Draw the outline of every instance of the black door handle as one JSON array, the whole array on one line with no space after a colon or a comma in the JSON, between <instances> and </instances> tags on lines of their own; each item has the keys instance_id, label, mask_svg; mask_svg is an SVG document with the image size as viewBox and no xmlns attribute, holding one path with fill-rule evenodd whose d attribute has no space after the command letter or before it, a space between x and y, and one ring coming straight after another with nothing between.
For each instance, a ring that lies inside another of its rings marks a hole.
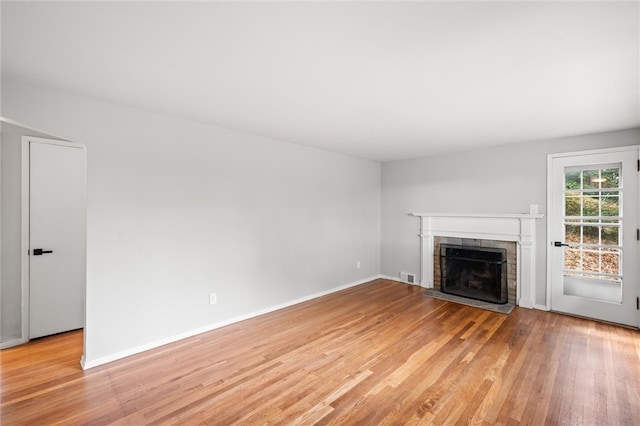
<instances>
[{"instance_id":1,"label":"black door handle","mask_svg":"<svg viewBox=\"0 0 640 426\"><path fill-rule=\"evenodd\" d=\"M564 243L557 241L555 241L554 244L555 247L569 246L569 244Z\"/></svg>"},{"instance_id":2,"label":"black door handle","mask_svg":"<svg viewBox=\"0 0 640 426\"><path fill-rule=\"evenodd\" d=\"M36 248L38 249L33 249L33 254L34 256L38 256L44 254L53 253L53 250L44 250L40 248Z\"/></svg>"}]
</instances>

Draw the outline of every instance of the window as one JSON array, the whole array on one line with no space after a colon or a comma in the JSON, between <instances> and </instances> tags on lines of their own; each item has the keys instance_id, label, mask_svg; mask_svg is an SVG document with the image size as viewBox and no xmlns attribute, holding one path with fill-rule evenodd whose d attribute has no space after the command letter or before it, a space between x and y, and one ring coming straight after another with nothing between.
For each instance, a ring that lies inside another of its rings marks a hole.
<instances>
[{"instance_id":1,"label":"window","mask_svg":"<svg viewBox=\"0 0 640 426\"><path fill-rule=\"evenodd\" d=\"M611 164L586 168L565 168L564 198L565 202L564 221L565 242L569 246L565 249L564 270L565 276L575 276L621 283L621 261L622 247L621 235L622 219L621 215L622 201L620 181L621 164Z\"/></svg>"}]
</instances>

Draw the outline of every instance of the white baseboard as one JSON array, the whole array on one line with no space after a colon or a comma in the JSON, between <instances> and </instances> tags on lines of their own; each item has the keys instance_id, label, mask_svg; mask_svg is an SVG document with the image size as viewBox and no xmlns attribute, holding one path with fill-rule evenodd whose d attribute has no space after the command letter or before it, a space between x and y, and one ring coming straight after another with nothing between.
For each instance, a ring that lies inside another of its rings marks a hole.
<instances>
[{"instance_id":1,"label":"white baseboard","mask_svg":"<svg viewBox=\"0 0 640 426\"><path fill-rule=\"evenodd\" d=\"M534 308L534 304L529 300L522 298L515 304L522 308L532 309Z\"/></svg>"},{"instance_id":2,"label":"white baseboard","mask_svg":"<svg viewBox=\"0 0 640 426\"><path fill-rule=\"evenodd\" d=\"M545 311L549 311L550 309L545 305L543 305L537 304L527 300L522 299L516 304L520 307L523 308L540 310Z\"/></svg>"},{"instance_id":3,"label":"white baseboard","mask_svg":"<svg viewBox=\"0 0 640 426\"><path fill-rule=\"evenodd\" d=\"M550 307L549 307L545 305L534 304L533 309L545 311L550 311Z\"/></svg>"},{"instance_id":4,"label":"white baseboard","mask_svg":"<svg viewBox=\"0 0 640 426\"><path fill-rule=\"evenodd\" d=\"M182 333L119 352L92 360L87 360L83 354L81 361L81 366L85 370L143 352L171 343L203 333L235 323L275 311L284 308L320 297L342 290L372 281L381 276L374 276L350 283L321 292L316 293L297 299L239 316Z\"/></svg>"},{"instance_id":5,"label":"white baseboard","mask_svg":"<svg viewBox=\"0 0 640 426\"><path fill-rule=\"evenodd\" d=\"M0 343L0 349L4 349L23 344L27 342L29 340L25 340L18 338L20 339L14 339L4 342Z\"/></svg>"}]
</instances>

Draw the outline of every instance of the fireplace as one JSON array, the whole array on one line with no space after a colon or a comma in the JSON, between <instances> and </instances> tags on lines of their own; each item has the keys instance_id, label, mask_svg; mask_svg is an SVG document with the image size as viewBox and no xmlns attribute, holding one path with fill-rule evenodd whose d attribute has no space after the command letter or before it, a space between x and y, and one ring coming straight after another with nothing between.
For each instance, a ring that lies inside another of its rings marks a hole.
<instances>
[{"instance_id":1,"label":"fireplace","mask_svg":"<svg viewBox=\"0 0 640 426\"><path fill-rule=\"evenodd\" d=\"M484 297L478 299L496 303L502 303L503 298L507 297L507 303L516 304L517 300L517 277L518 267L517 246L515 242L486 239L478 239L458 238L435 236L434 241L434 248L432 257L433 275L433 288L438 291L458 294L443 290L443 272L448 272L442 268L444 262L441 262L441 253L446 256L447 248L456 248L455 252L449 249L451 255L468 259L473 256L474 264L488 256L488 261L502 261L503 263L495 266L500 266L500 275L501 293L499 297L492 296L488 298ZM450 259L456 261L453 266L449 265L450 269L448 275L449 279L454 279L459 270L468 266L471 261L463 261L459 259ZM471 288L478 287L479 283L471 282ZM475 271L476 275L481 274L486 275L486 272ZM462 250L474 251L479 253L471 254ZM465 294L459 294L460 296L473 297ZM483 281L483 287L487 287L487 283ZM476 270L482 267L476 264ZM506 290L501 286L506 284ZM477 278L471 280L477 282ZM506 257L501 256L506 253Z\"/></svg>"},{"instance_id":2,"label":"fireplace","mask_svg":"<svg viewBox=\"0 0 640 426\"><path fill-rule=\"evenodd\" d=\"M425 213L411 213L420 218L421 260L421 279L420 283L422 287L440 289L439 262L434 260L439 252L436 239L444 237L459 240L455 242L447 241L442 243L466 245L459 241L466 239L485 241L489 240L513 243L512 252L508 247L508 286L510 303L529 308L549 309L546 305L535 304L536 296L536 229L535 222L544 216L537 213L537 206L531 205L531 213L515 214Z\"/></svg>"},{"instance_id":3,"label":"fireplace","mask_svg":"<svg viewBox=\"0 0 640 426\"><path fill-rule=\"evenodd\" d=\"M439 257L441 276L441 292L503 305L508 302L507 276L507 250L498 248L473 247L447 244L441 244Z\"/></svg>"}]
</instances>

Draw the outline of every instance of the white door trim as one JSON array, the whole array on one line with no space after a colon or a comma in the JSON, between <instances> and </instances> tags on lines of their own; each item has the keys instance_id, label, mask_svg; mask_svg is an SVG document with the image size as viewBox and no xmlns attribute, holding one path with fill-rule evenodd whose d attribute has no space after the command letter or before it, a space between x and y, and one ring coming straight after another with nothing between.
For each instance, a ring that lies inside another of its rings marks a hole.
<instances>
[{"instance_id":1,"label":"white door trim","mask_svg":"<svg viewBox=\"0 0 640 426\"><path fill-rule=\"evenodd\" d=\"M22 229L21 233L22 237L21 246L21 278L22 296L21 300L22 324L21 343L25 343L29 341L30 303L29 293L30 287L29 273L30 267L29 244L30 245L30 175L30 144L34 142L82 149L84 156L84 160L86 165L86 148L84 145L65 141L35 137L23 136L22 139L22 196L21 223ZM86 183L87 179L85 166L85 172L83 178L83 183L85 190L85 201L86 199ZM86 240L85 242L84 249L86 266ZM85 327L86 325L86 300L85 302ZM86 234L86 220L85 222L85 236ZM85 285L85 295L86 293L86 283Z\"/></svg>"},{"instance_id":2,"label":"white door trim","mask_svg":"<svg viewBox=\"0 0 640 426\"><path fill-rule=\"evenodd\" d=\"M631 145L627 146L579 151L559 153L548 154L547 159L547 203L546 238L547 242L546 255L546 262L547 266L546 277L547 281L546 290L546 303L547 307L551 308L552 285L552 252L551 247L552 241L551 228L551 221L554 219L550 213L550 207L552 204L552 164L554 159L576 156L633 151L637 152L640 151L640 145ZM637 207L640 212L640 205Z\"/></svg>"}]
</instances>

